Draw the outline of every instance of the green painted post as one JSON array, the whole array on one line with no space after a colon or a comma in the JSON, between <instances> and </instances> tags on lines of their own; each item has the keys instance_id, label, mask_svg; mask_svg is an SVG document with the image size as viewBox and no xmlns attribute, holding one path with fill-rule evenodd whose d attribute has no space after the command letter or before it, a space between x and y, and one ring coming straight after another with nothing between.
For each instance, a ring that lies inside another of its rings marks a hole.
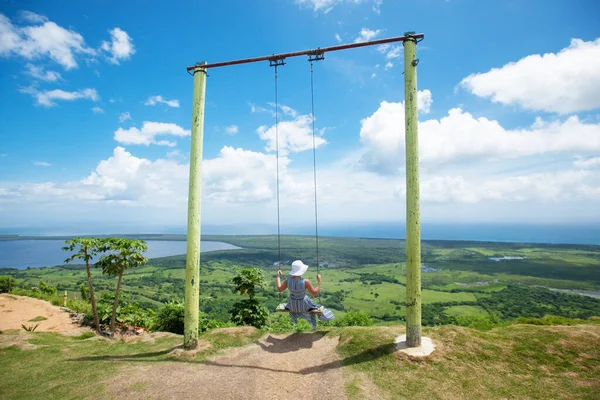
<instances>
[{"instance_id":1,"label":"green painted post","mask_svg":"<svg viewBox=\"0 0 600 400\"><path fill-rule=\"evenodd\" d=\"M202 161L203 137L206 77L206 70L200 67L207 63L203 62L195 65L199 66L194 71L194 79L192 121L188 206L187 248L185 286L184 348L189 350L197 347L198 341L199 299L200 257L201 233L201 195L202 171L201 167Z\"/></svg>"},{"instance_id":2,"label":"green painted post","mask_svg":"<svg viewBox=\"0 0 600 400\"><path fill-rule=\"evenodd\" d=\"M406 313L407 345L411 347L417 347L421 345L421 263L419 187L418 148L418 119L416 67L418 63L416 56L416 38L407 38L404 42L405 115L406 165L406 269L407 273L406 296Z\"/></svg>"}]
</instances>

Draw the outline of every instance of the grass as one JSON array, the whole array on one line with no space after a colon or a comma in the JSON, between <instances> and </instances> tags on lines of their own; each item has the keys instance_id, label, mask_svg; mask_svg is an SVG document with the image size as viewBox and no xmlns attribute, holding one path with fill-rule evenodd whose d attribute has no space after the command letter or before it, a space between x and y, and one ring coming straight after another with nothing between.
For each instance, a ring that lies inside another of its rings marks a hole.
<instances>
[{"instance_id":1,"label":"grass","mask_svg":"<svg viewBox=\"0 0 600 400\"><path fill-rule=\"evenodd\" d=\"M597 378L600 371L600 325L553 326L511 325L484 332L462 327L448 326L426 329L423 334L432 337L437 346L435 352L427 360L414 360L402 355L394 354L394 338L404 330L398 327L346 328L339 331L341 344L339 351L345 365L354 377L364 374L386 395L395 399L470 398L500 399L505 398L529 398L544 399L567 398L594 398L600 389L600 382ZM360 399L365 397L357 385L358 377L349 383L349 398Z\"/></svg>"},{"instance_id":2,"label":"grass","mask_svg":"<svg viewBox=\"0 0 600 400\"><path fill-rule=\"evenodd\" d=\"M151 363L161 361L191 361L173 358L169 353L183 342L182 336L169 334L152 343L140 341L129 343L118 340L112 341L96 337L94 333L85 333L74 338L53 333L33 333L28 341L19 338L19 332L4 332L0 338L0 343L12 339L37 346L35 350L23 350L16 346L0 349L0 398L15 399L48 398L76 399L89 397L92 393L96 396L102 396L104 392L104 382L121 369L144 363ZM211 343L209 347L196 355L193 361L200 361L216 354L227 348L249 344L265 333L257 330L251 330L241 333L227 333L219 330L200 335L199 341ZM144 388L138 387L134 390L140 391Z\"/></svg>"},{"instance_id":3,"label":"grass","mask_svg":"<svg viewBox=\"0 0 600 400\"><path fill-rule=\"evenodd\" d=\"M523 320L484 332L468 328L449 326L424 329L424 335L432 337L437 347L431 358L416 360L394 353L394 338L405 331L403 326L323 328L328 336L339 336L338 353L345 369L347 395L352 399L365 399L366 391L392 399L469 398L499 399L504 398L593 398L600 388L597 377L600 372L600 318L584 321L547 317L543 319ZM252 343L264 335L264 330L242 329L216 329L199 336L203 350L192 357L183 356L176 358L170 353L182 343L182 336L168 334L151 342L137 341L129 343L118 340L112 341L96 337L93 333L85 333L74 338L52 333L4 332L0 337L0 344L12 340L38 346L34 349L24 350L16 346L0 349L0 398L25 399L40 397L72 399L89 397L92 393L99 398L107 397L105 382L125 368L164 361L179 362L200 362L221 353L225 349ZM126 389L125 397L146 390L142 382Z\"/></svg>"},{"instance_id":4,"label":"grass","mask_svg":"<svg viewBox=\"0 0 600 400\"><path fill-rule=\"evenodd\" d=\"M446 309L443 311L448 315L457 317L474 316L484 316L488 314L484 309L478 306L460 305L462 306L453 306Z\"/></svg>"},{"instance_id":5,"label":"grass","mask_svg":"<svg viewBox=\"0 0 600 400\"><path fill-rule=\"evenodd\" d=\"M48 319L42 316L38 316L34 318L29 320L28 322L40 322Z\"/></svg>"}]
</instances>

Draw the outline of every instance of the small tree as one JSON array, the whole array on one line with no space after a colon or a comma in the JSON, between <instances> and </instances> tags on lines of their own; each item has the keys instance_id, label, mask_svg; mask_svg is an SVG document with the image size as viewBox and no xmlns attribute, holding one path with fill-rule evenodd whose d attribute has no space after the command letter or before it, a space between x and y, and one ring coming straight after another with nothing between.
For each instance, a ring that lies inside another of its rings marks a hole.
<instances>
[{"instance_id":1,"label":"small tree","mask_svg":"<svg viewBox=\"0 0 600 400\"><path fill-rule=\"evenodd\" d=\"M233 321L238 325L251 325L258 328L263 327L267 323L269 315L269 311L259 300L255 298L256 290L266 286L266 282L263 271L257 268L246 268L244 269L236 269L236 274L232 280L235 285L234 292L238 292L249 295L249 299L242 300L233 304L231 313Z\"/></svg>"},{"instance_id":2,"label":"small tree","mask_svg":"<svg viewBox=\"0 0 600 400\"><path fill-rule=\"evenodd\" d=\"M10 293L12 289L16 287L16 280L13 278L9 276L0 276L0 293Z\"/></svg>"},{"instance_id":3,"label":"small tree","mask_svg":"<svg viewBox=\"0 0 600 400\"><path fill-rule=\"evenodd\" d=\"M101 250L101 240L97 238L76 238L65 241L66 246L61 249L65 251L75 252L72 256L65 260L65 264L78 259L84 260L86 267L89 292L89 296L92 308L95 328L98 333L100 333L100 328L93 285L90 267L90 263L93 257L97 255Z\"/></svg>"},{"instance_id":4,"label":"small tree","mask_svg":"<svg viewBox=\"0 0 600 400\"><path fill-rule=\"evenodd\" d=\"M110 253L103 256L96 264L96 266L102 268L102 272L111 276L118 276L118 280L116 288L112 314L110 324L110 328L111 332L115 332L116 313L123 274L125 270L131 268L145 264L148 260L141 254L147 250L147 246L145 241L141 240L134 240L122 238L111 238L103 240L101 249Z\"/></svg>"}]
</instances>

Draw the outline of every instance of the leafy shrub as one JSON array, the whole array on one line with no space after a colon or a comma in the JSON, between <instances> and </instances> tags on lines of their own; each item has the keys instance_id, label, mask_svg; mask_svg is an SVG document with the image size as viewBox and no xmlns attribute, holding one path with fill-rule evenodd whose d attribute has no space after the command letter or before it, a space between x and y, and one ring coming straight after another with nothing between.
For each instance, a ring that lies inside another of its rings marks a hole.
<instances>
[{"instance_id":1,"label":"leafy shrub","mask_svg":"<svg viewBox=\"0 0 600 400\"><path fill-rule=\"evenodd\" d=\"M153 324L154 310L146 309L141 308L137 302L131 302L129 294L121 293L118 300L116 317L116 321L127 326L138 326L136 327L150 328ZM107 325L110 323L114 302L115 292L103 292L97 302L97 311L100 324ZM93 316L90 310L86 315L84 319L85 323L93 322Z\"/></svg>"},{"instance_id":2,"label":"leafy shrub","mask_svg":"<svg viewBox=\"0 0 600 400\"><path fill-rule=\"evenodd\" d=\"M276 333L283 332L296 332L313 331L312 327L307 321L303 319L299 319L297 325L294 325L291 319L287 313L277 313L271 317L269 326L269 330Z\"/></svg>"},{"instance_id":3,"label":"leafy shrub","mask_svg":"<svg viewBox=\"0 0 600 400\"><path fill-rule=\"evenodd\" d=\"M17 283L15 279L11 277L5 276L0 276L0 293L8 293L10 288L11 290L17 286Z\"/></svg>"},{"instance_id":4,"label":"leafy shrub","mask_svg":"<svg viewBox=\"0 0 600 400\"><path fill-rule=\"evenodd\" d=\"M57 288L46 284L43 280L40 280L40 285L39 290L40 288L41 293L49 295L56 295L57 293Z\"/></svg>"},{"instance_id":5,"label":"leafy shrub","mask_svg":"<svg viewBox=\"0 0 600 400\"><path fill-rule=\"evenodd\" d=\"M234 304L231 311L232 317L232 321L238 325L250 325L258 328L262 328L267 324L269 317L269 310L256 299L252 298L239 301Z\"/></svg>"},{"instance_id":6,"label":"leafy shrub","mask_svg":"<svg viewBox=\"0 0 600 400\"><path fill-rule=\"evenodd\" d=\"M89 300L90 298L90 293L88 285L82 282L80 286L80 292L82 300Z\"/></svg>"},{"instance_id":7,"label":"leafy shrub","mask_svg":"<svg viewBox=\"0 0 600 400\"><path fill-rule=\"evenodd\" d=\"M184 334L184 320L185 308L183 303L179 301L173 301L165 304L158 310L154 317L154 321L152 327L152 329L159 331L171 332L178 334Z\"/></svg>"},{"instance_id":8,"label":"leafy shrub","mask_svg":"<svg viewBox=\"0 0 600 400\"><path fill-rule=\"evenodd\" d=\"M236 325L230 322L223 322L218 320L212 319L208 319L204 317L202 317L201 319L200 317L198 328L199 328L199 332L205 332L214 329L218 328L235 326Z\"/></svg>"},{"instance_id":9,"label":"leafy shrub","mask_svg":"<svg viewBox=\"0 0 600 400\"><path fill-rule=\"evenodd\" d=\"M122 307L120 309L117 315L117 321L127 326L133 326L145 328L151 328L153 321L154 311L150 309L145 309L141 308L137 302L133 303L129 303Z\"/></svg>"},{"instance_id":10,"label":"leafy shrub","mask_svg":"<svg viewBox=\"0 0 600 400\"><path fill-rule=\"evenodd\" d=\"M349 312L343 316L335 319L330 325L340 327L351 326L371 326L374 322L371 316L367 313L363 311L353 311Z\"/></svg>"}]
</instances>

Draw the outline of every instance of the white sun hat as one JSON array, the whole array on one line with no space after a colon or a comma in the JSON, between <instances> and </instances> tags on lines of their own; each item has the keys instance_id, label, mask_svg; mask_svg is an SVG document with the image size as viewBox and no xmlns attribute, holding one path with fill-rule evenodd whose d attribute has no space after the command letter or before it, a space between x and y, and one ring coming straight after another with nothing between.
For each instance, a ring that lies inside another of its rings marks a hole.
<instances>
[{"instance_id":1,"label":"white sun hat","mask_svg":"<svg viewBox=\"0 0 600 400\"><path fill-rule=\"evenodd\" d=\"M292 268L290 272L291 277L292 276L300 276L304 274L307 270L309 266L305 264L300 260L297 260L292 263Z\"/></svg>"}]
</instances>

